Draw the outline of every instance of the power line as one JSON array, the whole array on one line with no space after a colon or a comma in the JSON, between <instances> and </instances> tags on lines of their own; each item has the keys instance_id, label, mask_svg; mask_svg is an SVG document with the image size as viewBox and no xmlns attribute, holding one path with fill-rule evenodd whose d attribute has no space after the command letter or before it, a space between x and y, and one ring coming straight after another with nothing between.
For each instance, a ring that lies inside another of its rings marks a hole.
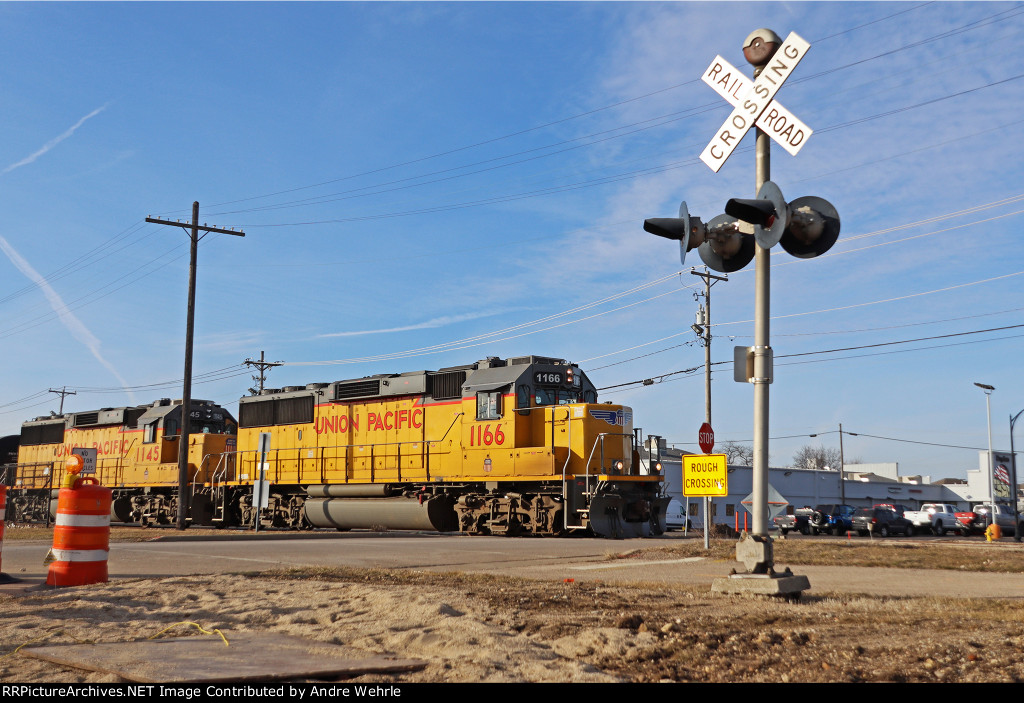
<instances>
[{"instance_id":1,"label":"power line","mask_svg":"<svg viewBox=\"0 0 1024 703\"><path fill-rule=\"evenodd\" d=\"M855 346L796 353L776 355L775 359L791 358L812 355L839 353L841 352L889 346L978 334L982 334L997 331L1022 328L1024 324L1008 326L925 337ZM666 378L681 374L690 374L701 367L694 367L652 377L595 389L600 391L637 385L650 385L661 382ZM734 363L733 360L712 362L713 367ZM791 365L789 364L776 364L780 365Z\"/></svg>"},{"instance_id":2,"label":"power line","mask_svg":"<svg viewBox=\"0 0 1024 703\"><path fill-rule=\"evenodd\" d=\"M963 449L975 451L987 451L987 447L978 447L930 442L881 436L860 432L856 432L844 430L843 434L897 442L957 449ZM775 440L801 438L809 438L813 435L806 433L802 434L773 437L769 438ZM696 444L695 442L668 442L672 446L692 446ZM742 440L722 440L739 443L750 442L750 439ZM829 434L830 432L816 432L815 435ZM838 433L838 431L832 431L831 433Z\"/></svg>"},{"instance_id":3,"label":"power line","mask_svg":"<svg viewBox=\"0 0 1024 703\"><path fill-rule=\"evenodd\" d=\"M314 188L378 173L430 160L501 141L561 124L683 87L698 84L699 80L694 79L560 119L486 140L391 165L332 179L315 184L297 187L260 195L216 203L210 207L217 207L267 198ZM833 68L816 75L800 79L794 82L810 80L947 37L954 33L976 29L979 23L986 20L1001 21L1009 18L993 19L1013 11L1004 11L922 40L854 62ZM827 36L814 42L823 42L922 8L931 3L923 3ZM390 182L394 183L451 171L497 160L510 158L542 149L549 148L581 139L577 138L537 148L516 152L484 161ZM707 103L692 109L704 111L708 108L721 108L717 103ZM643 121L618 127L608 131L620 130L643 123ZM213 214L234 214L248 210L233 210ZM672 115L667 115L650 120L661 119ZM330 195L305 199L312 200ZM259 207L247 211L263 209ZM359 190L374 186L367 186Z\"/></svg>"},{"instance_id":4,"label":"power line","mask_svg":"<svg viewBox=\"0 0 1024 703\"><path fill-rule=\"evenodd\" d=\"M265 227L270 228L308 226L330 224L343 224L423 215L511 202L595 187L647 175L662 173L700 163L698 158L689 158L684 161L669 163L573 183L502 195L497 195L481 199L413 209L339 218L259 224L254 222L245 226L249 228ZM1018 75L915 104L817 129L818 133L841 129L923 107L1024 78L1024 73ZM736 153L751 151L753 147L736 149Z\"/></svg>"},{"instance_id":5,"label":"power line","mask_svg":"<svg viewBox=\"0 0 1024 703\"><path fill-rule=\"evenodd\" d=\"M926 40L922 40L913 44L909 44L904 46L899 49L884 53L871 58L876 58L890 54L896 51L914 47L949 35L952 31L965 31L976 28L979 23L983 21L989 21L989 23L1000 20L994 19L1004 15L1008 15L1012 16L1018 13L1009 11L1005 11L988 17L983 20L978 20L974 22L963 25L956 30L951 30L927 39ZM641 99L645 97L669 90L686 84L679 84L678 86L674 86L647 94L644 96L639 96L635 98L608 106L604 108L599 108L597 111L603 110L625 102L631 102L635 100ZM47 319L36 321L25 326L13 328L8 330L8 334L18 332L24 329L28 329L35 326L40 323L49 321L54 317L51 315L46 318ZM940 100L947 99L955 96L946 96L946 97L933 100L926 103L922 103L916 106L909 106L904 108L900 108L900 110L888 113L882 113L882 115L890 114L907 109L913 109L911 108L927 104L930 104L936 100ZM867 24L872 24L889 18L894 17L904 12L908 12L919 7L923 7L925 5L919 5L904 11L899 12L881 19L870 22ZM829 70L832 72L863 62L862 61L852 64L848 64L844 66ZM521 133L525 131L531 131L541 128L546 125L541 125L540 127L532 128L515 133L512 135L505 135L508 136L513 136L517 134ZM823 128L818 131L825 131L831 129L836 129L844 125L834 125L830 127ZM849 31L853 31L858 28L862 27L867 25L861 25L858 27L852 28L839 33L840 34L845 33ZM675 168L679 167L678 165L670 164L659 168ZM536 197L536 195L542 195L545 193L540 193L534 194L527 196L510 196L513 197ZM954 95L961 95L967 92L972 92L981 88L975 88L968 91L962 92ZM565 118L565 120L561 120L548 124L553 124L570 119L575 119L574 118ZM469 148L474 145L470 145L470 147L461 147L456 151L460 151ZM142 274L135 279L136 281L149 274ZM571 188L575 188L582 187L578 184L567 187ZM406 214L415 214L413 213L400 213L402 214L392 215L390 216L400 216ZM605 180L600 180L595 183L599 184L605 182L607 182L606 178ZM77 270L81 268L81 266L76 266L70 271ZM877 115L872 117L864 118L862 119L873 119L881 115ZM627 125L622 127L616 128L617 129L623 129L631 125ZM617 177L606 177L609 178L617 178L621 179L623 177L621 175ZM500 199L496 201L492 198L491 201L500 202L505 200ZM463 207L459 205L454 205L452 206L448 206L449 208L454 207ZM253 225L256 226L277 226L275 225ZM438 211L437 209L426 210L432 212ZM1006 81L1001 81L988 85L993 85ZM839 35L835 34L828 37L831 38ZM1017 77L1005 80L1014 80L1020 76ZM694 83L696 81L691 81L687 83ZM385 216L389 216L387 215L380 215L377 217ZM415 161L424 160L422 159L417 159ZM1001 19L1006 19L1009 17L1004 17ZM334 179L337 180L346 180L344 179ZM642 171L635 173L644 173ZM695 161L690 162L695 164ZM380 170L387 170L385 169L377 169ZM426 158L432 158L430 157L423 157ZM986 85L981 87L987 87ZM588 112L583 114L589 114ZM633 124L639 124L638 122ZM482 144L487 142L481 142ZM314 224L313 222L308 224ZM27 288L31 290L31 287ZM659 118L653 118L656 119L661 119ZM527 153L525 152L519 152L522 153ZM237 201L231 201L234 202L239 202ZM626 175L629 177L629 174ZM554 192L558 192L557 190ZM17 295L18 293L14 294Z\"/></svg>"}]
</instances>

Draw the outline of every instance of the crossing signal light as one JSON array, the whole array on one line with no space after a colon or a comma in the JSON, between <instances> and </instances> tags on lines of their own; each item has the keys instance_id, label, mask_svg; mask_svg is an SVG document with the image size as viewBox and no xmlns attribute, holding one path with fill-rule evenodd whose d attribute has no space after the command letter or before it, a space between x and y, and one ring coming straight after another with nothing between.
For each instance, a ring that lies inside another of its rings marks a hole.
<instances>
[{"instance_id":1,"label":"crossing signal light","mask_svg":"<svg viewBox=\"0 0 1024 703\"><path fill-rule=\"evenodd\" d=\"M757 200L730 199L725 206L726 213L754 226L754 236L756 243L767 250L779 242L788 224L789 214L787 205L778 186L770 181L766 181L759 190Z\"/></svg>"},{"instance_id":2,"label":"crossing signal light","mask_svg":"<svg viewBox=\"0 0 1024 703\"><path fill-rule=\"evenodd\" d=\"M708 224L705 242L700 245L698 252L702 260L710 269L725 273L730 273L742 269L753 259L755 251L755 239L749 232L741 231L741 226L737 218L726 214L715 216Z\"/></svg>"},{"instance_id":3,"label":"crossing signal light","mask_svg":"<svg viewBox=\"0 0 1024 703\"><path fill-rule=\"evenodd\" d=\"M750 234L741 232L737 219L724 214L716 217L706 224L698 217L690 214L684 201L680 206L678 218L649 218L644 221L644 231L680 242L680 263L684 265L686 252L696 248L704 264L714 270L728 273L741 269L751 261L754 255L754 239Z\"/></svg>"},{"instance_id":4,"label":"crossing signal light","mask_svg":"<svg viewBox=\"0 0 1024 703\"><path fill-rule=\"evenodd\" d=\"M838 239L840 228L840 221L838 213L833 205L824 199L813 196L805 196L792 201L789 205L790 223L782 237L780 243L784 250L797 258L814 258L828 251Z\"/></svg>"},{"instance_id":5,"label":"crossing signal light","mask_svg":"<svg viewBox=\"0 0 1024 703\"><path fill-rule=\"evenodd\" d=\"M685 256L688 251L700 245L704 242L706 227L699 217L690 216L685 201L680 204L678 218L649 218L644 221L644 230L653 234L680 242L680 256L681 264L685 265Z\"/></svg>"},{"instance_id":6,"label":"crossing signal light","mask_svg":"<svg viewBox=\"0 0 1024 703\"><path fill-rule=\"evenodd\" d=\"M799 258L812 258L827 252L837 240L840 229L839 215L834 206L824 199L814 196L804 196L786 204L778 185L768 180L760 187L757 200L731 199L726 204L726 212L754 226L754 238L759 245L767 249L778 243L790 254Z\"/></svg>"}]
</instances>

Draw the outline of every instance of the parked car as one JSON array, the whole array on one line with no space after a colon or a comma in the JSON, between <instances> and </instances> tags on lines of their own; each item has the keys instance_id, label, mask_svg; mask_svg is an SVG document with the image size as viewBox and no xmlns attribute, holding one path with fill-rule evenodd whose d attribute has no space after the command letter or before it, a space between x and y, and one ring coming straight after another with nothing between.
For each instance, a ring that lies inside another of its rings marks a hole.
<instances>
[{"instance_id":1,"label":"parked car","mask_svg":"<svg viewBox=\"0 0 1024 703\"><path fill-rule=\"evenodd\" d=\"M956 507L950 504L934 503L924 503L919 511L904 511L904 517L911 521L916 532L923 532L928 531L938 535L944 535L951 531L959 531L960 527L956 517Z\"/></svg>"},{"instance_id":2,"label":"parked car","mask_svg":"<svg viewBox=\"0 0 1024 703\"><path fill-rule=\"evenodd\" d=\"M842 504L823 504L815 507L810 519L810 529L813 534L826 533L840 535L844 534L852 528L852 517L856 510L853 506Z\"/></svg>"},{"instance_id":3,"label":"parked car","mask_svg":"<svg viewBox=\"0 0 1024 703\"><path fill-rule=\"evenodd\" d=\"M879 503L873 505L873 507L880 508L886 508L894 511L900 514L904 514L907 512L907 508L905 505L897 503Z\"/></svg>"},{"instance_id":4,"label":"parked car","mask_svg":"<svg viewBox=\"0 0 1024 703\"><path fill-rule=\"evenodd\" d=\"M793 515L780 515L775 517L773 521L775 525L783 536L791 531L797 531L805 535L810 534L810 518L814 511L809 507L795 509Z\"/></svg>"},{"instance_id":5,"label":"parked car","mask_svg":"<svg viewBox=\"0 0 1024 703\"><path fill-rule=\"evenodd\" d=\"M909 536L913 534L913 524L901 514L888 508L873 507L857 509L852 518L852 528L861 536L867 536L872 533L877 534L882 537L898 534Z\"/></svg>"},{"instance_id":6,"label":"parked car","mask_svg":"<svg viewBox=\"0 0 1024 703\"><path fill-rule=\"evenodd\" d=\"M990 504L976 504L971 511L956 513L957 519L962 526L963 533L968 534L972 533L983 534L991 522L990 515ZM1000 527L1003 533L1007 535L1015 535L1018 528L1024 531L1024 520L1019 527L1014 523L1015 517L1010 506L996 503L996 522Z\"/></svg>"}]
</instances>

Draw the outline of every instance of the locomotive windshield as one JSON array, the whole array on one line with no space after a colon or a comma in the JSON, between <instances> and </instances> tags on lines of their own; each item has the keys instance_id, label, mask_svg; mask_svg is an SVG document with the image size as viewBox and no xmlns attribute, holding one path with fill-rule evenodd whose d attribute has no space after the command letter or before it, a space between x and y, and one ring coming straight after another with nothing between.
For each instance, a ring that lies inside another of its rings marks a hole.
<instances>
[{"instance_id":1,"label":"locomotive windshield","mask_svg":"<svg viewBox=\"0 0 1024 703\"><path fill-rule=\"evenodd\" d=\"M596 402L596 392L589 390L584 392L579 389L549 388L536 387L534 391L536 406L555 405L559 405L584 402L588 403L592 403Z\"/></svg>"}]
</instances>

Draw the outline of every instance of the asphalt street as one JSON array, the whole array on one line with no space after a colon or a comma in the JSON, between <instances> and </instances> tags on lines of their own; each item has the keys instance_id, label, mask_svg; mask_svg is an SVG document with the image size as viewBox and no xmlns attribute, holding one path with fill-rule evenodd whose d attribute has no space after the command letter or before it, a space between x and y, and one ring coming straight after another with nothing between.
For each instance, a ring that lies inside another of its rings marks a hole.
<instances>
[{"instance_id":1,"label":"asphalt street","mask_svg":"<svg viewBox=\"0 0 1024 703\"><path fill-rule=\"evenodd\" d=\"M592 539L527 539L415 533L234 533L211 537L173 533L145 542L112 542L108 559L109 579L260 571L294 567L370 567L438 571L457 571L545 579L631 583L653 582L711 586L712 581L742 567L736 562L700 557L653 559L628 556L637 549L667 545L683 537L675 533L656 538L615 541ZM806 566L776 563L778 571L789 565L794 573L808 576L812 593L872 594L877 595L1024 598L1024 574L833 566ZM48 566L44 562L50 545L37 541L8 541L3 547L0 571L17 581L0 585L0 593L15 593L44 585ZM1023 544L1007 540L996 543L977 543L975 549L1024 550Z\"/></svg>"}]
</instances>

